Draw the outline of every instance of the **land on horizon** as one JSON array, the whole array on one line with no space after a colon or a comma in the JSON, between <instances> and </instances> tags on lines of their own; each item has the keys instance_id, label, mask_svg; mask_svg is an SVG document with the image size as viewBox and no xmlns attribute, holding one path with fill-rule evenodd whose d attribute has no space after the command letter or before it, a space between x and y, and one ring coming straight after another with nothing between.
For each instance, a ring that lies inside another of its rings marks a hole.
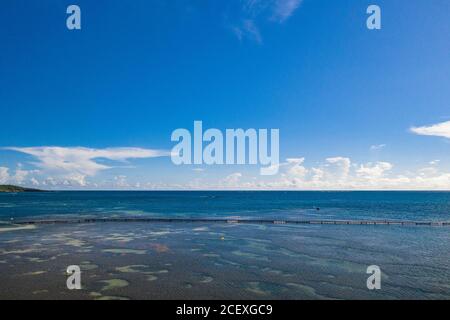
<instances>
[{"instance_id":1,"label":"land on horizon","mask_svg":"<svg viewBox=\"0 0 450 320\"><path fill-rule=\"evenodd\" d=\"M44 192L45 190L36 189L32 188L28 188L19 186L11 185L0 185L0 192L8 193L23 192Z\"/></svg>"},{"instance_id":2,"label":"land on horizon","mask_svg":"<svg viewBox=\"0 0 450 320\"><path fill-rule=\"evenodd\" d=\"M441 189L443 190L424 189L412 190L404 189L361 189L323 189L319 190L309 189L147 189L89 189L85 190L81 189L62 189L46 190L13 185L0 185L0 193L34 192L151 192L155 191L168 192L450 192L450 190Z\"/></svg>"}]
</instances>

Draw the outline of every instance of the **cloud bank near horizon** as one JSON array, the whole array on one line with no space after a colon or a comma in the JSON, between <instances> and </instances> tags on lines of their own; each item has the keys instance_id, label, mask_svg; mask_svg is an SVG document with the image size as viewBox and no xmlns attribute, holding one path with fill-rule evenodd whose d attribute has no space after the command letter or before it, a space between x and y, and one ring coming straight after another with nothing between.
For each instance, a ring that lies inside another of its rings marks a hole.
<instances>
[{"instance_id":1,"label":"cloud bank near horizon","mask_svg":"<svg viewBox=\"0 0 450 320\"><path fill-rule=\"evenodd\" d=\"M291 158L280 164L280 174L274 179L258 180L253 177L236 172L224 180L229 182L224 189L288 190L450 190L450 173L440 169L438 160L433 160L415 171L394 172L395 166L391 163L383 161L360 163L353 162L349 157L336 156L328 158L317 166L307 167L304 163L306 158ZM211 188L222 189L223 185L212 185ZM192 189L200 186L192 184Z\"/></svg>"},{"instance_id":2,"label":"cloud bank near horizon","mask_svg":"<svg viewBox=\"0 0 450 320\"><path fill-rule=\"evenodd\" d=\"M249 171L237 171L226 174L211 174L215 169L210 166L185 166L187 171L194 172L196 176L186 180L181 178L172 183L150 181L142 176L141 181L132 181L122 172L108 181L100 181L96 176L101 172L118 166L105 164L103 160L127 163L131 159L138 159L170 156L170 151L129 147L100 149L81 147L47 147L9 147L0 149L19 152L33 157L34 161L30 162L35 168L26 171L19 162L14 170L0 166L0 184L6 183L64 189L76 188L87 189L176 190L337 190L450 190L450 173L443 168L440 159L433 159L414 170L404 170L387 161L355 162L350 157L342 156L329 157L312 166L307 166L305 157L291 157L278 164L279 173L271 178L249 173ZM410 128L411 132L420 135L450 138L450 121L427 126ZM386 147L386 143L372 146L368 150L379 152ZM147 166L145 170L152 170Z\"/></svg>"},{"instance_id":3,"label":"cloud bank near horizon","mask_svg":"<svg viewBox=\"0 0 450 320\"><path fill-rule=\"evenodd\" d=\"M80 147L71 148L55 147L38 147L22 148L12 147L7 149L30 155L37 160L31 163L36 169L26 171L20 163L14 171L7 167L0 167L0 184L7 183L54 189L96 189L165 190L169 189L180 190L338 190L450 190L450 173L442 169L439 160L432 160L414 171L395 172L396 166L390 162L382 161L359 163L348 157L342 156L329 157L314 165L306 166L304 157L288 158L279 165L279 174L269 177L242 171L229 174L210 174L215 168L210 166L203 166L194 171L192 166L186 166L186 171L194 172L195 177L184 181L158 183L147 178L131 181L126 175L121 173L106 182L95 176L101 172L115 167L98 162L101 158L113 161L126 162L130 159L162 157L171 155L168 151L137 148L116 148L96 149Z\"/></svg>"}]
</instances>

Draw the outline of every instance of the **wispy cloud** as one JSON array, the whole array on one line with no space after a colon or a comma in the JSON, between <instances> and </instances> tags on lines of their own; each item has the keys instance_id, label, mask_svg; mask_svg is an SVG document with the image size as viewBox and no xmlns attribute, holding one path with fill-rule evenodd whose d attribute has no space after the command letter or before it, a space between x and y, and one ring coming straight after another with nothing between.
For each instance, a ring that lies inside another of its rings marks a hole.
<instances>
[{"instance_id":1,"label":"wispy cloud","mask_svg":"<svg viewBox=\"0 0 450 320\"><path fill-rule=\"evenodd\" d=\"M244 38L248 38L258 43L262 43L262 38L259 30L256 25L254 21L249 19L246 19L242 21L242 23L238 26L234 26L232 29L235 34L241 42Z\"/></svg>"},{"instance_id":2,"label":"wispy cloud","mask_svg":"<svg viewBox=\"0 0 450 320\"><path fill-rule=\"evenodd\" d=\"M166 151L140 148L113 148L97 149L81 147L66 147L44 146L42 147L8 147L3 149L11 150L27 154L33 156L36 160L33 164L40 169L42 173L57 177L64 178L66 183L74 183L83 186L86 184L86 177L94 176L100 171L112 168L112 167L98 162L99 159L104 159L123 162L129 159L148 158L167 156L171 153Z\"/></svg>"},{"instance_id":3,"label":"wispy cloud","mask_svg":"<svg viewBox=\"0 0 450 320\"><path fill-rule=\"evenodd\" d=\"M303 0L276 0L274 5L273 14L273 19L274 19L281 23L288 19L300 5L302 1Z\"/></svg>"},{"instance_id":4,"label":"wispy cloud","mask_svg":"<svg viewBox=\"0 0 450 320\"><path fill-rule=\"evenodd\" d=\"M231 174L226 177L222 180L223 185L228 186L234 186L238 183L240 178L242 177L242 173L238 172Z\"/></svg>"},{"instance_id":5,"label":"wispy cloud","mask_svg":"<svg viewBox=\"0 0 450 320\"><path fill-rule=\"evenodd\" d=\"M417 127L413 127L409 130L414 133L419 135L432 136L442 137L449 138L450 140L450 121L445 121L447 122L444 122L428 126Z\"/></svg>"},{"instance_id":6,"label":"wispy cloud","mask_svg":"<svg viewBox=\"0 0 450 320\"><path fill-rule=\"evenodd\" d=\"M370 150L373 151L377 151L385 148L386 146L386 144L377 144L379 145L374 145L370 146Z\"/></svg>"},{"instance_id":7,"label":"wispy cloud","mask_svg":"<svg viewBox=\"0 0 450 320\"><path fill-rule=\"evenodd\" d=\"M433 160L429 162L429 164L435 166L433 165L438 165L440 162L440 160L436 159L437 160Z\"/></svg>"},{"instance_id":8,"label":"wispy cloud","mask_svg":"<svg viewBox=\"0 0 450 320\"><path fill-rule=\"evenodd\" d=\"M243 0L240 9L239 7L240 12L237 15L237 21L232 22L232 30L239 40L248 39L252 40L258 43L262 43L262 36L258 26L268 22L280 24L283 23L291 17L301 4L302 0Z\"/></svg>"}]
</instances>

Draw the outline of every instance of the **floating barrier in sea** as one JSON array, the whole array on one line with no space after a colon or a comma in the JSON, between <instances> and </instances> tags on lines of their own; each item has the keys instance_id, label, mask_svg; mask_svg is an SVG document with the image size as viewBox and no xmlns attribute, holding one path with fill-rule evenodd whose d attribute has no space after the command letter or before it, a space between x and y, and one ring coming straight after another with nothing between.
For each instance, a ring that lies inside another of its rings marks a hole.
<instances>
[{"instance_id":1,"label":"floating barrier in sea","mask_svg":"<svg viewBox=\"0 0 450 320\"><path fill-rule=\"evenodd\" d=\"M23 225L66 224L101 223L119 223L117 222L127 223L131 222L138 223L213 223L236 224L269 224L284 225L288 224L293 225L385 225L408 226L450 226L450 221L416 221L394 220L309 220L286 220L278 219L274 220L270 219L218 219L196 218L81 218L79 219L66 219L44 220L28 220L9 222L10 224Z\"/></svg>"}]
</instances>

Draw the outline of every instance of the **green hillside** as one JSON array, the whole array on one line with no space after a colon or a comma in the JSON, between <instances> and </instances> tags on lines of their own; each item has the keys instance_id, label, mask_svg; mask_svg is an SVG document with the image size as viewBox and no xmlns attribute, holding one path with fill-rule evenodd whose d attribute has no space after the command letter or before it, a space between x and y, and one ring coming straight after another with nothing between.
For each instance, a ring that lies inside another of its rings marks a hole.
<instances>
[{"instance_id":1,"label":"green hillside","mask_svg":"<svg viewBox=\"0 0 450 320\"><path fill-rule=\"evenodd\" d=\"M44 190L33 189L31 188L26 188L18 186L10 185L0 185L0 192L40 192Z\"/></svg>"}]
</instances>

